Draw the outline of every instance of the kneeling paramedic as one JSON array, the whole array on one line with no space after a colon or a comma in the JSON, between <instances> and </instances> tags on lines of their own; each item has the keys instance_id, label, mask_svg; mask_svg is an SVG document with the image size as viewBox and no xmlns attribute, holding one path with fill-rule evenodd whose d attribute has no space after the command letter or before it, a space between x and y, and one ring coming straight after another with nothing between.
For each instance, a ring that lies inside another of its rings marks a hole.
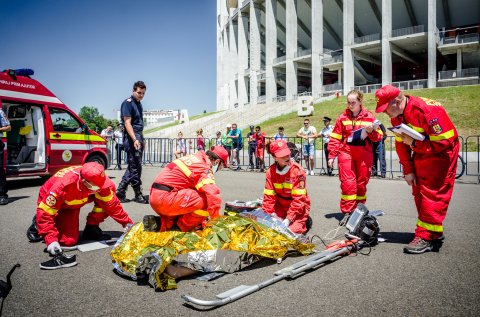
<instances>
[{"instance_id":1,"label":"kneeling paramedic","mask_svg":"<svg viewBox=\"0 0 480 317\"><path fill-rule=\"evenodd\" d=\"M275 215L282 219L284 224L294 233L303 234L307 232L307 222L310 210L310 199L307 193L306 186L306 175L304 169L290 157L291 153L286 141L282 140L277 140L270 143L267 148L274 158L276 162L270 166L266 173L266 180L262 207L264 212Z\"/></svg>"},{"instance_id":2,"label":"kneeling paramedic","mask_svg":"<svg viewBox=\"0 0 480 317\"><path fill-rule=\"evenodd\" d=\"M213 174L223 165L225 168L228 160L228 153L222 146L215 146L206 152L202 151L179 158L168 164L156 177L150 191L150 205L159 216L161 220L160 231L166 231L171 229L176 225L178 229L184 232L195 230L205 220L209 217L213 219L217 218L220 214L221 203L220 190L216 185Z\"/></svg>"},{"instance_id":3,"label":"kneeling paramedic","mask_svg":"<svg viewBox=\"0 0 480 317\"><path fill-rule=\"evenodd\" d=\"M41 187L37 202L36 221L38 232L44 239L49 253L53 255L62 251L61 246L72 246L78 243L79 235L79 220L80 208L86 204L93 201L95 205L92 212L88 214L83 236L84 240L106 240L110 238L102 232L98 225L109 216L124 227L133 222L123 208L115 194L115 185L105 174L104 167L97 163L92 162L79 166L73 166L61 170L54 175Z\"/></svg>"}]
</instances>

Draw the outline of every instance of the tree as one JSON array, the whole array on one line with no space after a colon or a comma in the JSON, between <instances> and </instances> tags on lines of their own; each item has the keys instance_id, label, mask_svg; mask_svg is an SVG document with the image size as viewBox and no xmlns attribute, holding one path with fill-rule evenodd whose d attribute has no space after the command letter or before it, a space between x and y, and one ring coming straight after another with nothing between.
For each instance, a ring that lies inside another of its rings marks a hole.
<instances>
[{"instance_id":1,"label":"tree","mask_svg":"<svg viewBox=\"0 0 480 317\"><path fill-rule=\"evenodd\" d=\"M106 127L108 123L106 119L100 114L98 109L96 107L90 106L85 106L80 109L79 116L87 123L88 127L98 133L99 133Z\"/></svg>"}]
</instances>

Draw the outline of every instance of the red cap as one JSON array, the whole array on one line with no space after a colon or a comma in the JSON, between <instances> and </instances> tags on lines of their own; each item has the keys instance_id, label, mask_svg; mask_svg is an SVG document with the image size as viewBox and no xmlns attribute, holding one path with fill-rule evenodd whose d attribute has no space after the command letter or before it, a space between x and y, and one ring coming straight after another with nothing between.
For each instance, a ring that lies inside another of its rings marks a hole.
<instances>
[{"instance_id":1,"label":"red cap","mask_svg":"<svg viewBox=\"0 0 480 317\"><path fill-rule=\"evenodd\" d=\"M274 155L276 157L281 157L290 156L291 152L289 148L288 147L287 142L286 142L282 140L276 140L270 143L270 153Z\"/></svg>"},{"instance_id":2,"label":"red cap","mask_svg":"<svg viewBox=\"0 0 480 317\"><path fill-rule=\"evenodd\" d=\"M91 184L100 188L104 188L103 187L106 181L106 177L104 167L101 165L95 162L90 162L84 164L80 172L81 177L87 181Z\"/></svg>"},{"instance_id":3,"label":"red cap","mask_svg":"<svg viewBox=\"0 0 480 317\"><path fill-rule=\"evenodd\" d=\"M375 96L377 104L376 107L376 113L379 113L384 112L390 102L400 94L400 90L396 87L391 85L385 85L380 89L375 92Z\"/></svg>"},{"instance_id":4,"label":"red cap","mask_svg":"<svg viewBox=\"0 0 480 317\"><path fill-rule=\"evenodd\" d=\"M219 156L219 158L223 160L224 167L227 167L228 155L228 153L223 147L219 146L215 146L211 148L211 150L212 152Z\"/></svg>"}]
</instances>

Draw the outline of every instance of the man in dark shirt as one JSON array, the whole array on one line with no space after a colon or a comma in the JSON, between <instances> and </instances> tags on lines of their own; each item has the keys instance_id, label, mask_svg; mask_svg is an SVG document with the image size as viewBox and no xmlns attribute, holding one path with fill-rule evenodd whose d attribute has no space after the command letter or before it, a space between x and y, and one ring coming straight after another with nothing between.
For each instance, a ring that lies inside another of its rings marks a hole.
<instances>
[{"instance_id":1,"label":"man in dark shirt","mask_svg":"<svg viewBox=\"0 0 480 317\"><path fill-rule=\"evenodd\" d=\"M146 86L143 81L138 81L134 83L132 96L124 101L121 106L121 120L125 127L124 131L123 142L124 148L127 154L127 169L118 187L116 194L119 199L122 203L130 201L126 199L126 192L128 185L132 185L135 195L134 201L144 204L148 204L148 202L142 193L141 185L142 161L143 151L145 147L145 142L143 134L144 123L143 122L143 108L141 103L146 91Z\"/></svg>"}]
</instances>

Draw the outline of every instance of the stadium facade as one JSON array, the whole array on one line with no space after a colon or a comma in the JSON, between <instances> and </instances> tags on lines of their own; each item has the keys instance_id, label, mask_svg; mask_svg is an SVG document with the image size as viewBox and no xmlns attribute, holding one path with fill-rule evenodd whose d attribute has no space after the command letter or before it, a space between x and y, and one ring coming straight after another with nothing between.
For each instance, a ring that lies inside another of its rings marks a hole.
<instances>
[{"instance_id":1,"label":"stadium facade","mask_svg":"<svg viewBox=\"0 0 480 317\"><path fill-rule=\"evenodd\" d=\"M302 96L311 96L315 100L334 94L345 94L353 88L372 93L383 84L391 83L405 90L460 85L479 85L480 47L479 43L480 23L480 0L217 0L217 110L231 109L239 106L295 100Z\"/></svg>"}]
</instances>

